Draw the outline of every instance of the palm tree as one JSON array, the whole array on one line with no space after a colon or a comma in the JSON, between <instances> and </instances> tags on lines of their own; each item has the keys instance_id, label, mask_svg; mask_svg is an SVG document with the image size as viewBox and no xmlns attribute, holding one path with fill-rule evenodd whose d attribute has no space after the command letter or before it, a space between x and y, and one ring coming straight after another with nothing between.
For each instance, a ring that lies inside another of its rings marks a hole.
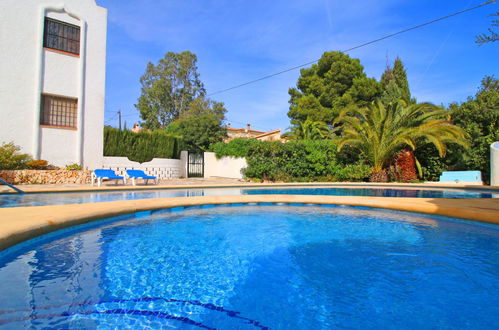
<instances>
[{"instance_id":1,"label":"palm tree","mask_svg":"<svg viewBox=\"0 0 499 330\"><path fill-rule=\"evenodd\" d=\"M303 122L300 122L298 126L292 127L291 136L293 139L302 140L315 140L326 139L331 136L332 131L326 123L319 121L315 121L308 119Z\"/></svg>"},{"instance_id":2,"label":"palm tree","mask_svg":"<svg viewBox=\"0 0 499 330\"><path fill-rule=\"evenodd\" d=\"M402 149L408 147L414 151L418 145L424 142L429 142L435 145L441 157L445 156L447 143L452 142L457 143L466 147L468 145L464 131L459 127L452 124L449 120L449 113L444 109L429 103L413 104L407 105L403 100L386 105L379 101L365 108L355 108L342 112L337 120L342 129L342 135L338 142L338 152L346 145L356 148L373 167L373 172L371 176L371 181L386 181L385 169L396 154Z\"/></svg>"}]
</instances>

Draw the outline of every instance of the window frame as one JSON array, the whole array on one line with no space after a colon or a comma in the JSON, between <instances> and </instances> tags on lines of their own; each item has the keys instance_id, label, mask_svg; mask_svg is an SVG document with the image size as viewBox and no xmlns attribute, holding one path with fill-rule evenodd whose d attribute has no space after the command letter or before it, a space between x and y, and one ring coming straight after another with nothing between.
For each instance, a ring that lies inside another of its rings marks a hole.
<instances>
[{"instance_id":1,"label":"window frame","mask_svg":"<svg viewBox=\"0 0 499 330\"><path fill-rule=\"evenodd\" d=\"M62 21L45 16L44 23L43 48L51 50L74 56L80 56L81 49L81 27L77 25L72 24ZM65 36L58 34L49 33L49 25L50 23L59 25L58 30L62 28L63 29L77 29L77 34L75 31L67 30ZM59 47L49 43L49 37L54 37L56 41L55 43L59 44L61 40L66 47L63 46ZM76 51L72 51L69 45L73 43L77 43Z\"/></svg>"},{"instance_id":2,"label":"window frame","mask_svg":"<svg viewBox=\"0 0 499 330\"><path fill-rule=\"evenodd\" d=\"M44 93L41 94L40 111L40 118L39 123L40 127L56 128L74 130L78 130L78 98L70 97L59 95ZM45 108L46 102L46 98L49 98L61 101L73 101L74 105L72 109L67 106L65 106L59 110L64 113L57 113L57 109L55 114L47 114ZM68 123L73 125L63 125ZM53 124L54 120L57 123Z\"/></svg>"}]
</instances>

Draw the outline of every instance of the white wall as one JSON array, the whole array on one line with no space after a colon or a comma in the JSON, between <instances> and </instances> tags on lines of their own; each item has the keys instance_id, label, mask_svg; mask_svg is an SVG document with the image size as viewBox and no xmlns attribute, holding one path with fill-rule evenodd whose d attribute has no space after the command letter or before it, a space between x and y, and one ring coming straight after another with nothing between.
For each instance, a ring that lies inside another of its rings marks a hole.
<instances>
[{"instance_id":1,"label":"white wall","mask_svg":"<svg viewBox=\"0 0 499 330\"><path fill-rule=\"evenodd\" d=\"M247 166L246 158L223 157L219 159L216 158L215 153L211 152L204 152L204 178L213 177L220 177L242 179L243 177L241 170Z\"/></svg>"},{"instance_id":2,"label":"white wall","mask_svg":"<svg viewBox=\"0 0 499 330\"><path fill-rule=\"evenodd\" d=\"M79 80L75 78L79 77L79 64L80 58L70 55L61 54L55 51L43 49L43 70L42 93L58 95L75 98L78 98L78 94ZM75 79L67 79L67 77L74 77Z\"/></svg>"},{"instance_id":3,"label":"white wall","mask_svg":"<svg viewBox=\"0 0 499 330\"><path fill-rule=\"evenodd\" d=\"M62 166L72 163L79 163L86 167L93 168L99 167L102 161L103 139L107 10L96 5L95 0L36 0L1 0L0 5L0 113L2 128L0 132L0 143L12 141L34 157L45 159L55 165ZM52 128L48 129L41 128L39 124L41 93L45 93L78 98L79 112L79 120L77 129L70 133L67 129ZM55 51L43 49L43 29L45 16L81 26L80 56L74 56Z\"/></svg>"},{"instance_id":4,"label":"white wall","mask_svg":"<svg viewBox=\"0 0 499 330\"><path fill-rule=\"evenodd\" d=\"M499 141L495 142L490 145L490 170L491 174L490 183L491 186L499 186Z\"/></svg>"},{"instance_id":5,"label":"white wall","mask_svg":"<svg viewBox=\"0 0 499 330\"><path fill-rule=\"evenodd\" d=\"M143 170L148 174L164 180L171 179L175 179L181 177L183 164L185 166L181 160L175 159L170 159L154 158L152 161L143 163L134 162L125 157L103 157L102 162L102 166L98 168L104 168L113 169L119 175L124 175L126 169L138 169Z\"/></svg>"},{"instance_id":6,"label":"white wall","mask_svg":"<svg viewBox=\"0 0 499 330\"><path fill-rule=\"evenodd\" d=\"M77 159L77 148L68 148L68 146L74 146L77 142L77 130L63 129L47 127L42 127L40 133L40 138L42 142L40 148L40 159L48 160L52 164L60 166L71 164L70 160L75 160ZM71 163L77 163L75 161Z\"/></svg>"},{"instance_id":7,"label":"white wall","mask_svg":"<svg viewBox=\"0 0 499 330\"><path fill-rule=\"evenodd\" d=\"M180 158L181 163L180 174L179 174L181 178L187 178L187 169L188 155L188 151L181 151Z\"/></svg>"}]
</instances>

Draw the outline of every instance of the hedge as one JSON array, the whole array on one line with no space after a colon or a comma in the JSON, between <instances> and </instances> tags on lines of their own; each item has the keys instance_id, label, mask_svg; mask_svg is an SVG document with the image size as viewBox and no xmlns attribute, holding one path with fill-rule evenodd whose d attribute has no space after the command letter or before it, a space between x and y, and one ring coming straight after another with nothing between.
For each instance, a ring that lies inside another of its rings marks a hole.
<instances>
[{"instance_id":1,"label":"hedge","mask_svg":"<svg viewBox=\"0 0 499 330\"><path fill-rule=\"evenodd\" d=\"M235 138L227 143L221 142L216 143L211 146L211 150L215 153L217 158L229 156L243 158L247 156L249 151L251 147L260 142L258 140L251 138Z\"/></svg>"},{"instance_id":2,"label":"hedge","mask_svg":"<svg viewBox=\"0 0 499 330\"><path fill-rule=\"evenodd\" d=\"M150 161L154 158L158 158L179 159L182 141L178 136L159 130L150 132L146 131L135 133L128 130L121 130L110 127L104 127L104 156L127 157L129 160L141 163Z\"/></svg>"},{"instance_id":3,"label":"hedge","mask_svg":"<svg viewBox=\"0 0 499 330\"><path fill-rule=\"evenodd\" d=\"M368 178L371 171L369 166L361 164L357 156L344 152L338 152L336 144L330 140L304 141L294 141L285 143L277 142L260 141L253 139L234 139L228 143L212 145L217 157L228 156L245 157L248 165L244 172L245 176L252 179L277 181L361 181Z\"/></svg>"}]
</instances>

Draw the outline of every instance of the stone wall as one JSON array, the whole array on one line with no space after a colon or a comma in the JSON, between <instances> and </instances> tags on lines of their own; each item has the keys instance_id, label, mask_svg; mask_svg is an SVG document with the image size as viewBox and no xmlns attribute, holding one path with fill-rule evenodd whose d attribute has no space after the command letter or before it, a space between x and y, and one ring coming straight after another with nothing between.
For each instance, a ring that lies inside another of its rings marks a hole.
<instances>
[{"instance_id":1,"label":"stone wall","mask_svg":"<svg viewBox=\"0 0 499 330\"><path fill-rule=\"evenodd\" d=\"M65 184L69 183L82 184L91 184L91 175L92 171L81 171L59 170L0 170L0 178L11 184Z\"/></svg>"}]
</instances>

